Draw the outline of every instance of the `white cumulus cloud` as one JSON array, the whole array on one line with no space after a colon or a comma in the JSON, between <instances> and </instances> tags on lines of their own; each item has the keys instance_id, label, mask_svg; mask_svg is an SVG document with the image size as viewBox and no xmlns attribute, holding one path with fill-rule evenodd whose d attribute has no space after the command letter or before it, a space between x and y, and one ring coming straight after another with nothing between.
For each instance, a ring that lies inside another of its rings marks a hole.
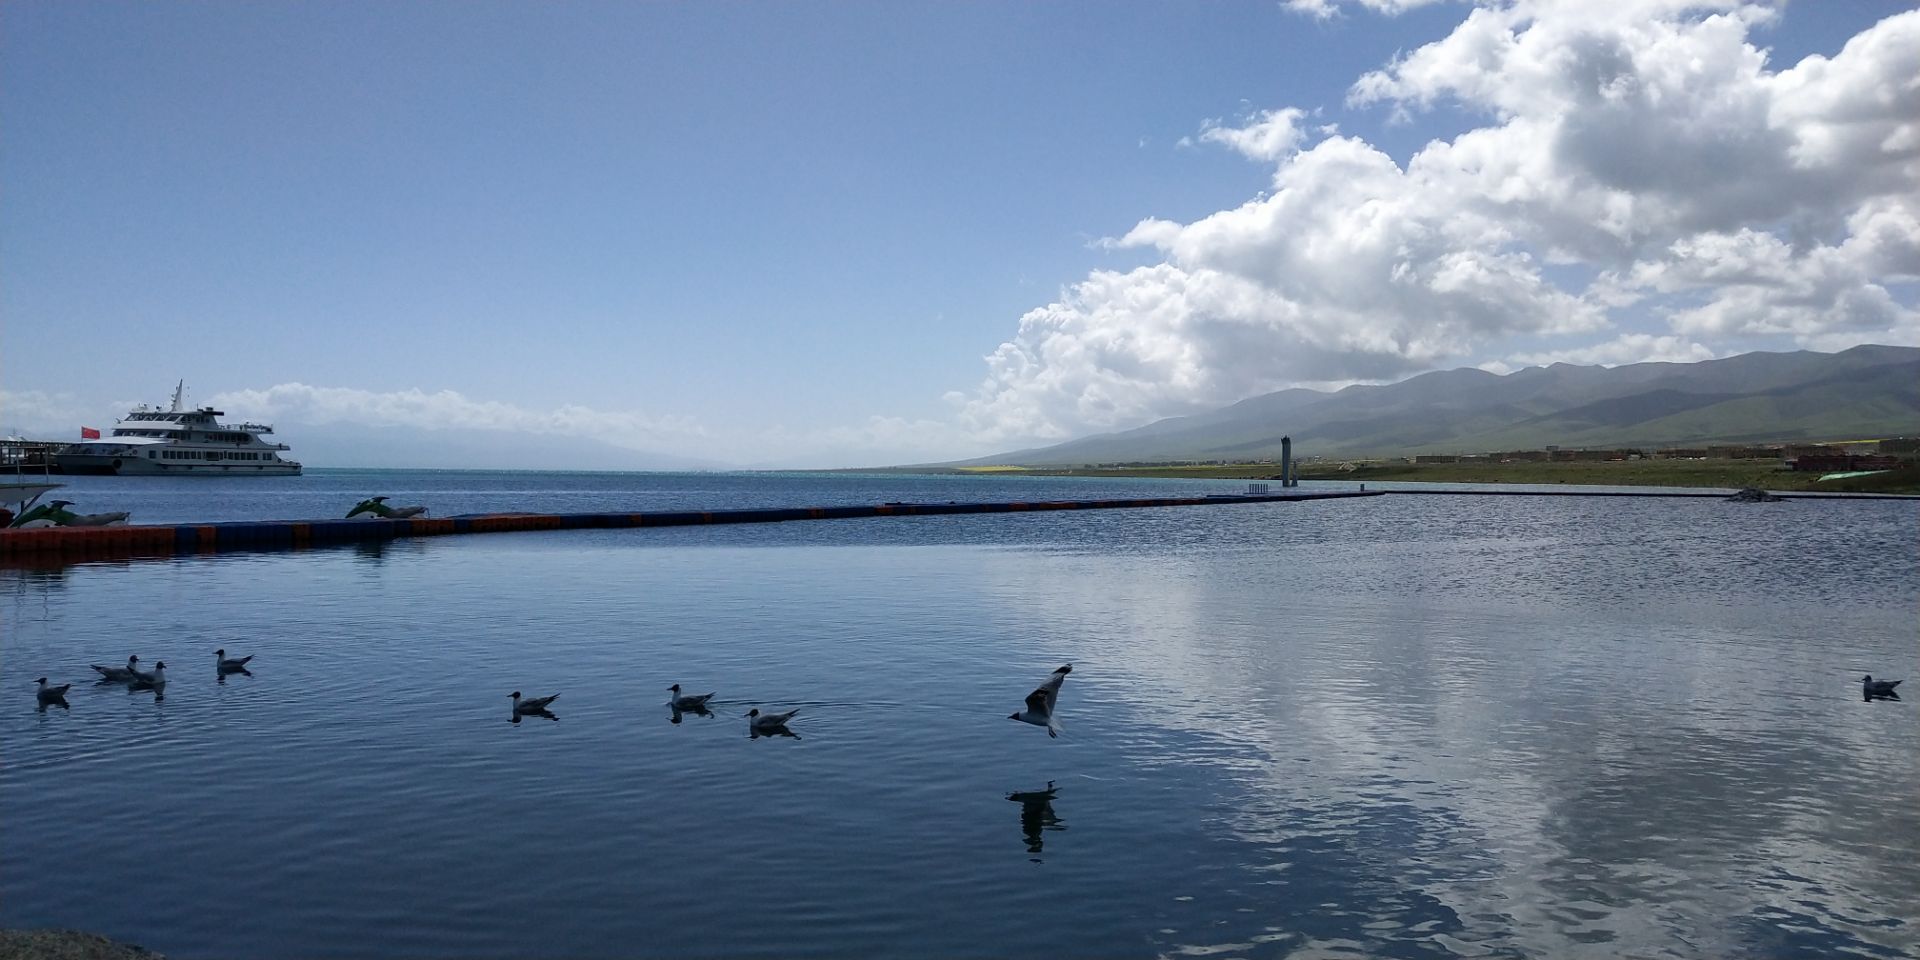
<instances>
[{"instance_id":1,"label":"white cumulus cloud","mask_svg":"<svg viewBox=\"0 0 1920 960\"><path fill-rule=\"evenodd\" d=\"M1261 112L1243 127L1228 127L1215 120L1205 124L1200 137L1202 141L1222 144L1253 160L1276 161L1294 151L1305 135L1298 125L1306 113L1296 107Z\"/></svg>"},{"instance_id":2,"label":"white cumulus cloud","mask_svg":"<svg viewBox=\"0 0 1920 960\"><path fill-rule=\"evenodd\" d=\"M536 411L500 401L474 399L452 390L429 392L418 389L382 392L351 388L285 383L261 389L245 389L218 394L210 402L237 415L314 424L352 423L376 427L405 427L424 430L447 429L478 429L593 438L617 446L640 450L682 446L685 441L706 437L706 430L691 419L618 411L605 411L572 404Z\"/></svg>"},{"instance_id":3,"label":"white cumulus cloud","mask_svg":"<svg viewBox=\"0 0 1920 960\"><path fill-rule=\"evenodd\" d=\"M1104 246L1153 251L1159 262L1123 271L1096 271L1022 317L1016 334L987 357L987 376L975 390L954 396L963 428L987 440L1052 440L1202 409L1294 384L1391 379L1445 365L1707 359L1755 342L1833 350L1863 342L1920 342L1911 282L1920 272L1920 11L1891 16L1853 37L1838 53L1778 66L1754 36L1779 22L1776 6L1732 0L1522 0L1474 6L1452 32L1355 79L1346 106L1379 117L1433 117L1442 105L1457 128L1399 161L1344 125L1305 126L1311 104L1259 109L1239 126L1204 123L1198 138L1273 167L1270 188L1241 204L1185 223L1148 218ZM1336 10L1331 1L1289 4L1315 16ZM1413 4L1365 3L1385 14Z\"/></svg>"},{"instance_id":4,"label":"white cumulus cloud","mask_svg":"<svg viewBox=\"0 0 1920 960\"><path fill-rule=\"evenodd\" d=\"M1340 15L1343 0L1284 0L1284 8L1322 20L1330 19ZM1405 11L1439 2L1441 0L1345 0L1351 4L1380 14L1395 15Z\"/></svg>"}]
</instances>

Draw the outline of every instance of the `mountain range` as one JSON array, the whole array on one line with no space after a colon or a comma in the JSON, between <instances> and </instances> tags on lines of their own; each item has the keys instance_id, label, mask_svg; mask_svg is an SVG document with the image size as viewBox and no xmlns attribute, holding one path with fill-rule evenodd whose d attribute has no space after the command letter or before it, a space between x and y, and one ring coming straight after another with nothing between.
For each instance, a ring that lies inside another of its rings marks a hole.
<instances>
[{"instance_id":1,"label":"mountain range","mask_svg":"<svg viewBox=\"0 0 1920 960\"><path fill-rule=\"evenodd\" d=\"M1330 392L1296 388L1257 396L1209 412L1157 421L1139 428L966 461L970 464L1066 465L1090 463L1277 458L1282 436L1291 436L1297 455L1343 456L1467 453L1558 447L1676 447L1720 443L1839 440L1920 435L1920 348L1864 345L1839 352L1757 352L1693 363L1651 362L1609 367L1557 363L1499 375L1475 368L1431 372L1388 385L1357 385Z\"/></svg>"}]
</instances>

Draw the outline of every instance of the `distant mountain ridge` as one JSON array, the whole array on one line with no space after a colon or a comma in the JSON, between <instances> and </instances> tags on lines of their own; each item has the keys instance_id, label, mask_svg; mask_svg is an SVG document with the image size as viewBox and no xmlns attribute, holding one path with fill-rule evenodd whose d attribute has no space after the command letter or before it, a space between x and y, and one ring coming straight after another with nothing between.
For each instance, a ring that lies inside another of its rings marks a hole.
<instances>
[{"instance_id":1,"label":"distant mountain ridge","mask_svg":"<svg viewBox=\"0 0 1920 960\"><path fill-rule=\"evenodd\" d=\"M1394 384L1354 386L1330 393L1297 388L1261 395L1206 413L1158 421L1138 428L965 462L1036 465L1182 460L1257 459L1278 455L1281 436L1292 436L1297 455L1337 456L1472 453L1545 447L1668 447L1741 442L1848 439L1920 434L1920 348L1864 345L1836 353L1756 352L1695 363L1649 362L1608 368L1560 363L1498 375L1475 368L1430 372Z\"/></svg>"}]
</instances>

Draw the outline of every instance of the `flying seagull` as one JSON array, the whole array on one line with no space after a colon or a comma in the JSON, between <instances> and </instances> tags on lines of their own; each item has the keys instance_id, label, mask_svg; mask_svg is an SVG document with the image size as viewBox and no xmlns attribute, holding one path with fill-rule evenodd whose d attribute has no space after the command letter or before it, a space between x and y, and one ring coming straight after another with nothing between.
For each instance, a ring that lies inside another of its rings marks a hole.
<instances>
[{"instance_id":1,"label":"flying seagull","mask_svg":"<svg viewBox=\"0 0 1920 960\"><path fill-rule=\"evenodd\" d=\"M510 695L514 702L512 709L515 715L531 715L543 712L560 694L543 697L537 697L522 699L522 692L516 691Z\"/></svg>"},{"instance_id":2,"label":"flying seagull","mask_svg":"<svg viewBox=\"0 0 1920 960\"><path fill-rule=\"evenodd\" d=\"M1863 696L1868 698L1897 695L1895 689L1903 680L1876 680L1870 675L1865 675L1862 681Z\"/></svg>"},{"instance_id":3,"label":"flying seagull","mask_svg":"<svg viewBox=\"0 0 1920 960\"><path fill-rule=\"evenodd\" d=\"M139 658L135 655L131 655L126 666L121 667L102 666L95 664L89 666L100 675L101 682L131 682L139 671L137 665Z\"/></svg>"},{"instance_id":4,"label":"flying seagull","mask_svg":"<svg viewBox=\"0 0 1920 960\"><path fill-rule=\"evenodd\" d=\"M676 710L690 711L705 710L707 703L715 694L710 692L702 695L681 695L681 685L676 683L668 688L673 694L670 704Z\"/></svg>"},{"instance_id":5,"label":"flying seagull","mask_svg":"<svg viewBox=\"0 0 1920 960\"><path fill-rule=\"evenodd\" d=\"M65 695L72 684L64 684L57 687L49 687L47 677L37 678L37 703L42 706L53 704L65 705Z\"/></svg>"},{"instance_id":6,"label":"flying seagull","mask_svg":"<svg viewBox=\"0 0 1920 960\"><path fill-rule=\"evenodd\" d=\"M1071 663L1056 669L1048 679L1026 697L1025 710L1011 714L1009 718L1047 728L1050 737L1057 737L1060 726L1054 715L1061 684L1072 669Z\"/></svg>"},{"instance_id":7,"label":"flying seagull","mask_svg":"<svg viewBox=\"0 0 1920 960\"><path fill-rule=\"evenodd\" d=\"M245 670L248 662L253 659L253 655L236 658L228 658L224 649L216 650L217 664L218 670L225 672L236 672Z\"/></svg>"}]
</instances>

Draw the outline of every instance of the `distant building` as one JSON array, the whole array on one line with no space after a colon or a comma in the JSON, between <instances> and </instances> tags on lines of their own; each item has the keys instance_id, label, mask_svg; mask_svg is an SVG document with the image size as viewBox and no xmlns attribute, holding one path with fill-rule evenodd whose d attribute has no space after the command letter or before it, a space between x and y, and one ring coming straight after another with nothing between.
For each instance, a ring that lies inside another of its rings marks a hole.
<instances>
[{"instance_id":1,"label":"distant building","mask_svg":"<svg viewBox=\"0 0 1920 960\"><path fill-rule=\"evenodd\" d=\"M1743 446L1722 445L1708 447L1708 457L1716 459L1781 459L1783 448L1775 446Z\"/></svg>"},{"instance_id":2,"label":"distant building","mask_svg":"<svg viewBox=\"0 0 1920 960\"><path fill-rule=\"evenodd\" d=\"M1814 455L1791 458L1787 462L1789 469L1798 472L1818 472L1822 473L1896 469L1903 463L1900 458L1891 456L1841 455Z\"/></svg>"},{"instance_id":3,"label":"distant building","mask_svg":"<svg viewBox=\"0 0 1920 960\"><path fill-rule=\"evenodd\" d=\"M1850 451L1842 447L1824 444L1792 444L1781 447L1781 456L1787 458L1812 457L1828 457L1849 455Z\"/></svg>"}]
</instances>

